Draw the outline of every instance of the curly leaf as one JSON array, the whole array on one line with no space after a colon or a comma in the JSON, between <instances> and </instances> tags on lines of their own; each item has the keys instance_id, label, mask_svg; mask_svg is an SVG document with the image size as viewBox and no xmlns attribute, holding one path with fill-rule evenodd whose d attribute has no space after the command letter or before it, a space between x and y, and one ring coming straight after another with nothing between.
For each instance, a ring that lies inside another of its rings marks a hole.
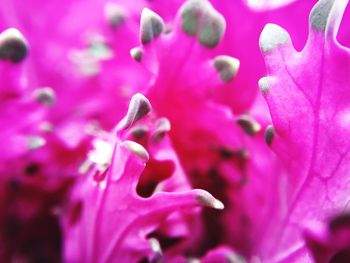
<instances>
[{"instance_id":1,"label":"curly leaf","mask_svg":"<svg viewBox=\"0 0 350 263\"><path fill-rule=\"evenodd\" d=\"M269 106L275 131L274 137L270 141L271 148L281 157L288 169L289 174L280 197L284 202L284 206L274 232L266 244L268 248L264 250L264 257L269 258L269 262L308 262L312 258L305 248L305 242L302 235L302 229L308 226L310 220L316 220L323 221L335 213L343 210L349 200L348 195L350 184L349 172L350 166L350 143L349 139L350 131L349 125L350 115L349 91L350 75L350 51L337 42L336 37L341 19L348 1L340 0L320 0L312 10L309 19L310 26L307 44L301 52L297 52L292 45L289 35L285 30L274 24L268 24L263 31L260 38L260 47L264 55L269 75L260 80L259 84Z\"/></svg>"}]
</instances>

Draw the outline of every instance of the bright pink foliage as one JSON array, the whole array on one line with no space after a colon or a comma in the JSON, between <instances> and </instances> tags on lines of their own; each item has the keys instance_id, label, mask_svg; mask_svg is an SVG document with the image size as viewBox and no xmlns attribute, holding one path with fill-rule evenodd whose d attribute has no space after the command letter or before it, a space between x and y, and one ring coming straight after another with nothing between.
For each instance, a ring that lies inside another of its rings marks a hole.
<instances>
[{"instance_id":1,"label":"bright pink foliage","mask_svg":"<svg viewBox=\"0 0 350 263\"><path fill-rule=\"evenodd\" d=\"M260 86L269 105L272 117L275 133L271 146L284 162L288 170L288 174L285 180L285 185L280 195L283 205L280 217L274 222L276 230L271 235L262 250L270 262L302 262L310 261L311 254L309 254L303 237L303 228L312 227L314 221L324 222L337 213L341 213L347 208L348 198L347 194L350 184L348 173L349 167L349 129L348 125L349 103L348 89L350 80L350 50L342 46L336 40L338 29L347 1L327 1L321 0L312 10L310 16L310 25L308 42L301 52L297 52L293 47L288 33L276 25L270 24L265 27L260 39L260 46L264 54L267 65L269 76L260 80ZM313 252L318 262L328 262L337 250L326 252L321 249Z\"/></svg>"},{"instance_id":2,"label":"bright pink foliage","mask_svg":"<svg viewBox=\"0 0 350 263\"><path fill-rule=\"evenodd\" d=\"M38 1L4 0L0 6L0 137L0 261L15 263L146 262L249 262L256 263L287 262L346 263L350 257L350 223L348 207L350 155L349 132L350 114L349 105L350 61L347 4L347 0L238 0L230 1L216 0L130 1L122 0Z\"/></svg>"},{"instance_id":3,"label":"bright pink foliage","mask_svg":"<svg viewBox=\"0 0 350 263\"><path fill-rule=\"evenodd\" d=\"M153 232L163 223L163 227L167 228L165 220L169 215L178 212L185 211L197 206L208 206L219 209L223 208L222 203L214 198L208 193L202 190L181 191L181 182L168 179L163 188L150 197L143 198L138 195L136 191L140 175L144 169L152 169L148 166L144 167L151 156L142 145L130 140L125 140L125 128L134 124L135 117L129 125L130 113L132 118L145 113L142 104L142 95L138 94L133 97L129 110L126 121L117 126L117 137L114 148L111 152L110 160L105 161L111 163L102 171L93 166L90 172L78 182L73 194L75 201L65 224L66 232L65 252L66 262L115 262L115 258L122 258L124 262L136 262L145 258L152 260L156 257L161 257L157 241L147 236ZM164 149L155 149L150 153L157 155L157 159L168 158L176 158L167 145L158 141L166 138L153 139L153 143ZM176 168L170 176L180 178L181 168ZM168 227L175 228L182 228L176 225L173 218ZM108 151L104 148L96 148L95 151ZM179 231L172 231L176 235L180 235ZM91 158L92 164L96 164L93 157ZM178 165L178 161L169 159ZM126 127L123 123L129 123ZM101 146L104 142L99 142Z\"/></svg>"}]
</instances>

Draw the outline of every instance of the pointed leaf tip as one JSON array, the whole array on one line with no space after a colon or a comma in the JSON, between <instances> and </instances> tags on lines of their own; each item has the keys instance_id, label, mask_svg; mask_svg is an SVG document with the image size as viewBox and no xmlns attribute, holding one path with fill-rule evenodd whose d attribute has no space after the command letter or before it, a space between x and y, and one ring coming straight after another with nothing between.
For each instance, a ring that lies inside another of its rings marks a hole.
<instances>
[{"instance_id":1,"label":"pointed leaf tip","mask_svg":"<svg viewBox=\"0 0 350 263\"><path fill-rule=\"evenodd\" d=\"M143 53L141 48L139 47L134 47L136 48L133 48L130 50L130 54L133 59L138 62L141 62Z\"/></svg>"},{"instance_id":2,"label":"pointed leaf tip","mask_svg":"<svg viewBox=\"0 0 350 263\"><path fill-rule=\"evenodd\" d=\"M309 18L311 27L319 31L324 31L326 28L328 21L329 16L331 12L333 6L335 2L335 0L320 0L314 7L311 12Z\"/></svg>"},{"instance_id":3,"label":"pointed leaf tip","mask_svg":"<svg viewBox=\"0 0 350 263\"><path fill-rule=\"evenodd\" d=\"M200 189L197 195L197 199L200 204L204 206L213 208L219 210L223 210L224 208L224 204L219 200L215 198L209 193L208 192Z\"/></svg>"},{"instance_id":4,"label":"pointed leaf tip","mask_svg":"<svg viewBox=\"0 0 350 263\"><path fill-rule=\"evenodd\" d=\"M270 51L278 47L278 46L286 44L290 42L291 40L289 35L288 32L281 27L275 24L267 24L264 28L260 36L259 40L259 44L261 51L265 53Z\"/></svg>"},{"instance_id":5,"label":"pointed leaf tip","mask_svg":"<svg viewBox=\"0 0 350 263\"><path fill-rule=\"evenodd\" d=\"M146 115L150 112L152 108L150 103L148 99L143 95L140 93L136 93L132 98L130 102L128 111L126 116L124 126L123 124L123 129L127 129L128 128L137 121L144 117Z\"/></svg>"},{"instance_id":6,"label":"pointed leaf tip","mask_svg":"<svg viewBox=\"0 0 350 263\"><path fill-rule=\"evenodd\" d=\"M21 32L14 28L9 28L1 33L0 36L0 59L7 60L9 60L14 63L18 63L24 60L28 53L28 44Z\"/></svg>"},{"instance_id":7,"label":"pointed leaf tip","mask_svg":"<svg viewBox=\"0 0 350 263\"><path fill-rule=\"evenodd\" d=\"M161 260L162 254L163 254L160 243L159 242L156 238L149 238L148 241L151 247L152 251L155 255L153 256L155 257L152 262L154 261L155 262L159 262L155 260Z\"/></svg>"},{"instance_id":8,"label":"pointed leaf tip","mask_svg":"<svg viewBox=\"0 0 350 263\"><path fill-rule=\"evenodd\" d=\"M104 11L105 18L109 24L112 28L115 28L122 24L125 20L125 14L123 9L122 8L122 7L115 3L109 2L105 4Z\"/></svg>"},{"instance_id":9,"label":"pointed leaf tip","mask_svg":"<svg viewBox=\"0 0 350 263\"><path fill-rule=\"evenodd\" d=\"M149 132L149 128L145 125L136 125L135 127L131 128L130 133L133 137L137 139L141 139L143 137Z\"/></svg>"},{"instance_id":10,"label":"pointed leaf tip","mask_svg":"<svg viewBox=\"0 0 350 263\"><path fill-rule=\"evenodd\" d=\"M330 40L336 41L336 38L339 28L341 22L345 11L348 4L349 0L320 0L313 8L310 14L309 18L310 28L317 32L326 32L325 37ZM331 39L328 38L331 37Z\"/></svg>"},{"instance_id":11,"label":"pointed leaf tip","mask_svg":"<svg viewBox=\"0 0 350 263\"><path fill-rule=\"evenodd\" d=\"M267 94L270 90L270 87L271 77L264 77L260 79L258 83L260 89L263 94Z\"/></svg>"},{"instance_id":12,"label":"pointed leaf tip","mask_svg":"<svg viewBox=\"0 0 350 263\"><path fill-rule=\"evenodd\" d=\"M190 36L195 36L202 45L208 48L212 48L216 47L221 40L226 28L226 22L223 16L213 8L209 1L201 0L190 0L184 3L180 11L182 22L181 26L183 31Z\"/></svg>"},{"instance_id":13,"label":"pointed leaf tip","mask_svg":"<svg viewBox=\"0 0 350 263\"><path fill-rule=\"evenodd\" d=\"M48 87L43 87L45 88L38 89L34 91L34 96L37 101L42 104L49 107L53 106L55 104L56 98L55 92L52 88Z\"/></svg>"},{"instance_id":14,"label":"pointed leaf tip","mask_svg":"<svg viewBox=\"0 0 350 263\"><path fill-rule=\"evenodd\" d=\"M156 128L153 134L152 133L152 138L153 142L157 143L160 142L171 129L171 124L169 120L167 118L163 117L163 118L158 119L156 124Z\"/></svg>"},{"instance_id":15,"label":"pointed leaf tip","mask_svg":"<svg viewBox=\"0 0 350 263\"><path fill-rule=\"evenodd\" d=\"M141 44L145 45L149 43L153 40L153 39L157 37L163 32L164 28L164 24L163 20L159 15L147 8L144 8L141 14L140 33Z\"/></svg>"},{"instance_id":16,"label":"pointed leaf tip","mask_svg":"<svg viewBox=\"0 0 350 263\"><path fill-rule=\"evenodd\" d=\"M272 125L268 125L266 129L264 135L265 142L270 146L272 143L273 139L275 136L275 130L273 126Z\"/></svg>"},{"instance_id":17,"label":"pointed leaf tip","mask_svg":"<svg viewBox=\"0 0 350 263\"><path fill-rule=\"evenodd\" d=\"M237 123L248 135L253 136L261 130L261 125L249 115L242 115L238 117L237 122Z\"/></svg>"},{"instance_id":18,"label":"pointed leaf tip","mask_svg":"<svg viewBox=\"0 0 350 263\"><path fill-rule=\"evenodd\" d=\"M44 138L37 136L30 136L28 139L28 149L30 150L34 150L38 149L42 147L46 144L46 140Z\"/></svg>"},{"instance_id":19,"label":"pointed leaf tip","mask_svg":"<svg viewBox=\"0 0 350 263\"><path fill-rule=\"evenodd\" d=\"M218 72L222 81L226 83L227 83L233 80L237 73L240 65L240 61L237 59L229 56L221 55L223 56L218 56L214 58L214 66L215 68Z\"/></svg>"},{"instance_id":20,"label":"pointed leaf tip","mask_svg":"<svg viewBox=\"0 0 350 263\"><path fill-rule=\"evenodd\" d=\"M127 140L123 142L123 145L130 151L139 157L145 162L147 162L149 159L149 154L145 148L142 145L135 142L133 141Z\"/></svg>"}]
</instances>

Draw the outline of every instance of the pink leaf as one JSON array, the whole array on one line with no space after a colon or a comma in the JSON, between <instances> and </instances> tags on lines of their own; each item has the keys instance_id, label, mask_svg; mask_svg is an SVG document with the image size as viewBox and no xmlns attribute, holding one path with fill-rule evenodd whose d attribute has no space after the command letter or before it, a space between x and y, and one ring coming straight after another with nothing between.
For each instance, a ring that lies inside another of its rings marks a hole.
<instances>
[{"instance_id":1,"label":"pink leaf","mask_svg":"<svg viewBox=\"0 0 350 263\"><path fill-rule=\"evenodd\" d=\"M267 240L266 247L262 249L263 257L269 259L268 262L309 262L311 255L307 252L301 230L308 226L308 222L313 220L324 221L330 216L343 210L347 206L350 181L348 172L350 168L350 143L349 139L350 131L349 127L350 113L349 103L350 63L350 50L341 46L336 39L339 26L343 13L348 1L338 0L320 0L311 11L309 37L306 45L302 51L298 52L294 49L288 33L277 25L269 24L264 28L260 38L260 47L264 55L268 70L269 76L260 80L260 86L269 106L275 131L275 135L271 142L271 147L284 162L289 172L286 185L280 197L283 202L283 207L280 218L276 219L275 229Z\"/></svg>"},{"instance_id":2,"label":"pink leaf","mask_svg":"<svg viewBox=\"0 0 350 263\"><path fill-rule=\"evenodd\" d=\"M154 168L154 162L159 162L163 159L174 157L174 153L169 152L169 140L161 142L157 140L154 143L163 148L158 151L148 142L150 153L140 143L124 139L136 135L141 141L140 133L125 130L125 123L132 127L137 122L145 121L140 118L151 118L151 116L145 116L151 108L147 105L148 110L144 111L144 104L138 101L146 102L146 98L139 94L133 97L127 116L117 127L117 136L113 152L112 152L108 143L96 143L95 147L100 153L90 154L90 159L96 166L86 174L81 177L75 188L70 208L63 223L65 232L65 256L66 262L115 262L115 259L121 259L125 262L137 262L145 258L152 259L160 257L159 244L148 236L164 223L175 212L187 211L196 207L206 206L218 209L223 209L223 204L207 192L203 190L175 190L183 188L179 184L185 184L182 178L181 170L175 169L177 178L173 180L169 179L163 186L165 191L158 190L150 196L145 198L138 195L137 187L141 173L146 169ZM179 219L172 217L170 221L175 228ZM150 167L145 166L152 157L153 163ZM153 133L158 131L162 125L158 125ZM132 118L137 115L139 118ZM177 216L181 216L180 212Z\"/></svg>"}]
</instances>

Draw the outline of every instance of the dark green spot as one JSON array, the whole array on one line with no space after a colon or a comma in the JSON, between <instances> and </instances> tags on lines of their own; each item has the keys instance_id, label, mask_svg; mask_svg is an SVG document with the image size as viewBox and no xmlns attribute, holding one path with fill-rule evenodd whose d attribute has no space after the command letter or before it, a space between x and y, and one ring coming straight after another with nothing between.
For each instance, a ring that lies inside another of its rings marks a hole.
<instances>
[{"instance_id":1,"label":"dark green spot","mask_svg":"<svg viewBox=\"0 0 350 263\"><path fill-rule=\"evenodd\" d=\"M6 30L0 34L0 59L7 60L8 60L14 63L18 63L24 60L26 57L28 53L28 46L25 40L21 34L20 32L15 29L10 29Z\"/></svg>"},{"instance_id":2,"label":"dark green spot","mask_svg":"<svg viewBox=\"0 0 350 263\"><path fill-rule=\"evenodd\" d=\"M195 15L192 11L188 10L189 11L184 11L182 15L182 28L184 32L191 36L195 35L197 30L197 26L198 24L197 19Z\"/></svg>"}]
</instances>

